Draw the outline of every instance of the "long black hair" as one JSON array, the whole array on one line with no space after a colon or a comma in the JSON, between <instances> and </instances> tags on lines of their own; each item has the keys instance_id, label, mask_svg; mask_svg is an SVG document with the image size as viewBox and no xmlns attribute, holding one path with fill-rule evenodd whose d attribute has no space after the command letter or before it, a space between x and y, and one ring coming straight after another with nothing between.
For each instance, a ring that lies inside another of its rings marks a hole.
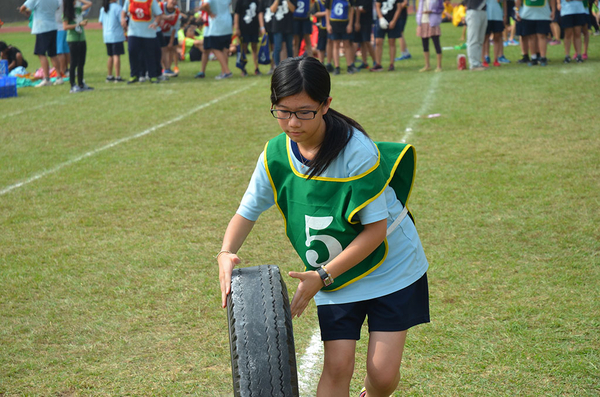
<instances>
[{"instance_id":1,"label":"long black hair","mask_svg":"<svg viewBox=\"0 0 600 397\"><path fill-rule=\"evenodd\" d=\"M103 0L103 2L102 2L105 13L108 13L109 11L111 0Z\"/></svg>"},{"instance_id":2,"label":"long black hair","mask_svg":"<svg viewBox=\"0 0 600 397\"><path fill-rule=\"evenodd\" d=\"M284 59L276 68L271 78L271 104L276 105L284 98L304 92L312 99L321 104L325 103L329 97L331 87L330 76L323 64L315 58L309 57L298 57ZM319 175L325 170L340 153L352 138L354 128L367 135L362 126L354 120L330 108L323 118L326 125L325 137L316 155L309 165L309 178Z\"/></svg>"},{"instance_id":3,"label":"long black hair","mask_svg":"<svg viewBox=\"0 0 600 397\"><path fill-rule=\"evenodd\" d=\"M72 0L63 0L63 4L64 8L63 9L64 17L67 21L69 23L73 21L75 21L75 12L74 1Z\"/></svg>"}]
</instances>

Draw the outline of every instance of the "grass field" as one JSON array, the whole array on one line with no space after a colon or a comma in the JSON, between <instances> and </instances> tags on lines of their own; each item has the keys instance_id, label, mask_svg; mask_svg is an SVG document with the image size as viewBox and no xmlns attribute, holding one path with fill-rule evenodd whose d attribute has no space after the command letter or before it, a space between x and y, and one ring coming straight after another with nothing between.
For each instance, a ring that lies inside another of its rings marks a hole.
<instances>
[{"instance_id":1,"label":"grass field","mask_svg":"<svg viewBox=\"0 0 600 397\"><path fill-rule=\"evenodd\" d=\"M67 86L19 89L19 97L0 101L0 396L176 395L231 396L231 381L226 313L221 309L215 258L227 223L237 206L265 141L280 131L269 113L269 78L253 77L214 81L219 67L212 61L205 80L193 80L200 64L181 64L181 76L162 85L105 85L105 54L100 31L88 31L87 83L97 90L70 96ZM410 331L402 367L402 380L395 396L598 396L600 391L600 166L599 105L600 37L592 37L587 63L563 65L563 48L549 47L550 66L544 68L516 65L518 46L504 49L512 64L481 73L459 72L454 65L458 51L444 52L444 73L417 73L423 62L412 16L406 29L413 60L396 63L396 72L345 74L333 78L333 107L359 120L375 140L409 141L419 153L417 177L410 205L428 258L432 322ZM275 209L264 213L240 253L245 265L278 264L285 273L301 265L282 232L282 220ZM297 354L301 359L317 326L315 305L294 322ZM33 38L28 33L0 33L0 39L19 47L33 66ZM358 395L364 375L366 337L360 343L351 395ZM441 44L445 46L458 44L460 30L444 24ZM299 375L309 380L305 396L314 395L314 380L301 365ZM297 286L293 279L285 277L291 294ZM440 112L439 118L414 118ZM123 74L129 71L125 56Z\"/></svg>"}]
</instances>

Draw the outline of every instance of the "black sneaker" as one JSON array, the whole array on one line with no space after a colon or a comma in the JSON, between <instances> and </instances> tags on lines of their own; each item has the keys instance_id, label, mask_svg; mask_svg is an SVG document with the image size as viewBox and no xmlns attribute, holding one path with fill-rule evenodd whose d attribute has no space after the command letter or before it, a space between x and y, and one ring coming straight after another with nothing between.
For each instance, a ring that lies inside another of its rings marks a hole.
<instances>
[{"instance_id":1,"label":"black sneaker","mask_svg":"<svg viewBox=\"0 0 600 397\"><path fill-rule=\"evenodd\" d=\"M576 58L576 62L579 63L583 63L584 61L582 57L582 55L578 55Z\"/></svg>"},{"instance_id":2,"label":"black sneaker","mask_svg":"<svg viewBox=\"0 0 600 397\"><path fill-rule=\"evenodd\" d=\"M111 76L107 76L105 81L107 82L105 83L110 83L115 81L115 77Z\"/></svg>"},{"instance_id":3,"label":"black sneaker","mask_svg":"<svg viewBox=\"0 0 600 397\"><path fill-rule=\"evenodd\" d=\"M379 72L383 71L383 67L381 65L377 64L376 64L369 70L372 72Z\"/></svg>"},{"instance_id":4,"label":"black sneaker","mask_svg":"<svg viewBox=\"0 0 600 397\"><path fill-rule=\"evenodd\" d=\"M563 63L565 63L566 64L571 62L571 57L567 55L568 56L565 56Z\"/></svg>"},{"instance_id":5,"label":"black sneaker","mask_svg":"<svg viewBox=\"0 0 600 397\"><path fill-rule=\"evenodd\" d=\"M516 62L520 64L525 64L529 62L530 60L529 56L526 54L527 55L523 55L523 57L519 60Z\"/></svg>"},{"instance_id":6,"label":"black sneaker","mask_svg":"<svg viewBox=\"0 0 600 397\"><path fill-rule=\"evenodd\" d=\"M533 58L526 64L529 66L534 66L538 65L538 60L537 58L533 59Z\"/></svg>"},{"instance_id":7,"label":"black sneaker","mask_svg":"<svg viewBox=\"0 0 600 397\"><path fill-rule=\"evenodd\" d=\"M354 65L350 65L349 67L348 65L347 72L348 74L352 74L360 72L360 69L356 68Z\"/></svg>"},{"instance_id":8,"label":"black sneaker","mask_svg":"<svg viewBox=\"0 0 600 397\"><path fill-rule=\"evenodd\" d=\"M334 72L334 68L332 64L330 63L329 62L326 66L326 70L330 73Z\"/></svg>"},{"instance_id":9,"label":"black sneaker","mask_svg":"<svg viewBox=\"0 0 600 397\"><path fill-rule=\"evenodd\" d=\"M339 75L340 73L340 67L336 67L333 72L334 75Z\"/></svg>"},{"instance_id":10,"label":"black sneaker","mask_svg":"<svg viewBox=\"0 0 600 397\"><path fill-rule=\"evenodd\" d=\"M124 78L123 80L119 75L118 77L114 78L114 82L117 83L125 82Z\"/></svg>"},{"instance_id":11,"label":"black sneaker","mask_svg":"<svg viewBox=\"0 0 600 397\"><path fill-rule=\"evenodd\" d=\"M541 58L540 57L539 64L539 65L544 67L547 66L548 62L547 58L545 57Z\"/></svg>"}]
</instances>

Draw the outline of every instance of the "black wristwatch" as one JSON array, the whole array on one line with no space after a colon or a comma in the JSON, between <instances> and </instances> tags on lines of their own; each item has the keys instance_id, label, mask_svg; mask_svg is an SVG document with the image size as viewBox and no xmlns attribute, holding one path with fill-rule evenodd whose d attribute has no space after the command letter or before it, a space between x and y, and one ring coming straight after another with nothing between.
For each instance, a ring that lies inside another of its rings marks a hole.
<instances>
[{"instance_id":1,"label":"black wristwatch","mask_svg":"<svg viewBox=\"0 0 600 397\"><path fill-rule=\"evenodd\" d=\"M322 267L316 269L317 272L320 276L325 287L329 286L329 285L333 284L334 280L327 270L326 270L324 266L320 266Z\"/></svg>"}]
</instances>

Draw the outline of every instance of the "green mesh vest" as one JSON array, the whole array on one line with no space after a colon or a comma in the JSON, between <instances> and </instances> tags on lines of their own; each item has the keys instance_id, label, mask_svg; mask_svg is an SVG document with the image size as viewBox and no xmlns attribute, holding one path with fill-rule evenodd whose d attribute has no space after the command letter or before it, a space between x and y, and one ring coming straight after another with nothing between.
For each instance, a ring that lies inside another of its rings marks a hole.
<instances>
[{"instance_id":1,"label":"green mesh vest","mask_svg":"<svg viewBox=\"0 0 600 397\"><path fill-rule=\"evenodd\" d=\"M314 177L310 179L305 175L298 172L293 166L290 149L289 140L285 134L280 134L266 144L264 157L265 165L274 193L275 202L284 219L286 234L305 266L306 270L315 270L330 261L345 249L364 228L356 217L356 213L378 197L390 185L403 205L407 204L414 179L416 156L414 148L407 144L382 142L376 143L379 151L379 160L373 167L360 175L344 178ZM383 263L387 254L387 239L360 263L336 278L332 285L322 288L323 291L335 291L367 275Z\"/></svg>"}]
</instances>

